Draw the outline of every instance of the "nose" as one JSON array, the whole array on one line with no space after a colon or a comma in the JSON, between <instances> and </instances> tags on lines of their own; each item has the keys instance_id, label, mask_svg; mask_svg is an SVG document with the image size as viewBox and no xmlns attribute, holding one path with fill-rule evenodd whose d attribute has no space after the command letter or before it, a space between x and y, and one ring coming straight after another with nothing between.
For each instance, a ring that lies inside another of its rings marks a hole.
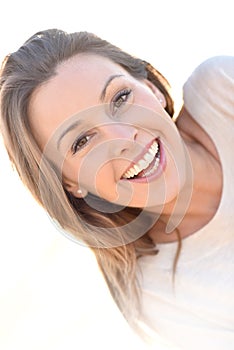
<instances>
[{"instance_id":1,"label":"nose","mask_svg":"<svg viewBox=\"0 0 234 350\"><path fill-rule=\"evenodd\" d=\"M138 129L133 125L114 123L104 127L105 129L105 135L107 140L111 142L113 147L111 147L115 154L116 155L120 155L133 146L133 142L136 142L137 137L138 133Z\"/></svg>"}]
</instances>

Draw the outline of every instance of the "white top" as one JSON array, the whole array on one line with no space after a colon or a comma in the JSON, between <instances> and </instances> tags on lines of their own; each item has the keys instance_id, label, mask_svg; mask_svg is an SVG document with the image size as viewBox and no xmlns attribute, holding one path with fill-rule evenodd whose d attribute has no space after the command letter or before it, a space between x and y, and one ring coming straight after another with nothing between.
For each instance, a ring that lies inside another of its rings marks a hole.
<instances>
[{"instance_id":1,"label":"white top","mask_svg":"<svg viewBox=\"0 0 234 350\"><path fill-rule=\"evenodd\" d=\"M204 227L182 241L182 249L177 269L174 290L172 283L172 264L177 247L177 243L158 244L159 254L155 256L149 256L138 259L143 273L143 281L142 279L144 322L151 328L153 337L159 334L180 349L193 350L203 349L208 350L224 350L234 349L234 182L234 147L234 57L223 56L210 59L201 64L193 73L184 86L184 105L194 118L206 131L210 135L216 146L221 160L223 171L223 190L220 205L213 219Z\"/></svg>"}]
</instances>

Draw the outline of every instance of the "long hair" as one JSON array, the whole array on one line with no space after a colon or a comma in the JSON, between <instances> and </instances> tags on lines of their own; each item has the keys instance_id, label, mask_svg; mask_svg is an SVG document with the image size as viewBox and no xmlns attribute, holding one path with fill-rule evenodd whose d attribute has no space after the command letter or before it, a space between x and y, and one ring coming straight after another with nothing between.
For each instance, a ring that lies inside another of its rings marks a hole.
<instances>
[{"instance_id":1,"label":"long hair","mask_svg":"<svg viewBox=\"0 0 234 350\"><path fill-rule=\"evenodd\" d=\"M90 207L85 200L76 198L65 189L56 168L50 162L44 159L42 167L42 153L37 144L30 129L28 114L29 103L33 93L36 89L55 75L57 66L75 55L82 53L91 53L106 57L120 65L134 77L138 79L147 78L164 94L166 101L166 110L170 116L173 116L173 102L169 93L169 85L166 79L148 63L132 56L93 34L87 32L67 33L56 28L36 33L17 51L7 56L2 67L0 84L1 98L1 131L8 154L21 179L38 202L59 225L75 239L79 240L89 246L93 251L113 297L120 309L131 325L136 323L137 315L140 305L136 275L137 258L142 255L149 254L156 254L155 245L146 232L141 238L127 244L116 244L116 246L108 246L108 238L103 229L115 230L113 236L123 238L126 234L124 227L141 213L141 209L133 208L125 208L113 213L105 213Z\"/></svg>"}]
</instances>

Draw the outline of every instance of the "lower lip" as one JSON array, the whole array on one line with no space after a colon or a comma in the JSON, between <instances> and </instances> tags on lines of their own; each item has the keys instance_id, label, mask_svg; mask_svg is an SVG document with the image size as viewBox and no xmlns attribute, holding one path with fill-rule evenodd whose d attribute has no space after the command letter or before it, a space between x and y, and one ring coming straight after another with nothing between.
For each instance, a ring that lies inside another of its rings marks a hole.
<instances>
[{"instance_id":1,"label":"lower lip","mask_svg":"<svg viewBox=\"0 0 234 350\"><path fill-rule=\"evenodd\" d=\"M156 141L159 143L160 149L160 161L157 168L152 174L138 178L128 179L123 179L125 180L138 183L148 183L153 181L157 179L161 176L164 171L166 167L166 159L164 149L161 141L159 140Z\"/></svg>"}]
</instances>

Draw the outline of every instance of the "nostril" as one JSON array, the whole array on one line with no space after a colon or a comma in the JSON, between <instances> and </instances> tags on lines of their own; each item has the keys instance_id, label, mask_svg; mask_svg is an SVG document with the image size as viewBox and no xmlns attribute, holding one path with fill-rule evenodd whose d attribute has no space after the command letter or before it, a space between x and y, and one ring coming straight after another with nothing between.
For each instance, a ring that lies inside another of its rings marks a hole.
<instances>
[{"instance_id":1,"label":"nostril","mask_svg":"<svg viewBox=\"0 0 234 350\"><path fill-rule=\"evenodd\" d=\"M121 155L124 154L127 150L127 148L125 148L121 150Z\"/></svg>"},{"instance_id":2,"label":"nostril","mask_svg":"<svg viewBox=\"0 0 234 350\"><path fill-rule=\"evenodd\" d=\"M134 129L134 136L133 137L134 141L136 141L138 133L138 131L135 127Z\"/></svg>"}]
</instances>

